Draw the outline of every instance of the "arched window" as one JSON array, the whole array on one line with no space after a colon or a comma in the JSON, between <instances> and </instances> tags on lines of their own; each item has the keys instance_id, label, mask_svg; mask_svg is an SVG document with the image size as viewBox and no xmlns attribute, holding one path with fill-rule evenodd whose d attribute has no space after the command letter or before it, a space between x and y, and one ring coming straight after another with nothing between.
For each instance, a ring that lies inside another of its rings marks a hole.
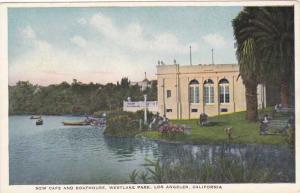
<instances>
[{"instance_id":1,"label":"arched window","mask_svg":"<svg viewBox=\"0 0 300 193\"><path fill-rule=\"evenodd\" d=\"M206 80L204 82L204 100L205 104L209 104L214 103L214 87L213 83L214 84L212 80L210 79Z\"/></svg>"},{"instance_id":2,"label":"arched window","mask_svg":"<svg viewBox=\"0 0 300 193\"><path fill-rule=\"evenodd\" d=\"M189 84L189 95L190 103L199 103L199 83L198 81L194 79L195 80L191 80Z\"/></svg>"},{"instance_id":3,"label":"arched window","mask_svg":"<svg viewBox=\"0 0 300 193\"><path fill-rule=\"evenodd\" d=\"M219 83L219 92L220 90L219 97L220 103L228 103L230 102L229 89L229 83L227 79L224 78L220 80Z\"/></svg>"}]
</instances>

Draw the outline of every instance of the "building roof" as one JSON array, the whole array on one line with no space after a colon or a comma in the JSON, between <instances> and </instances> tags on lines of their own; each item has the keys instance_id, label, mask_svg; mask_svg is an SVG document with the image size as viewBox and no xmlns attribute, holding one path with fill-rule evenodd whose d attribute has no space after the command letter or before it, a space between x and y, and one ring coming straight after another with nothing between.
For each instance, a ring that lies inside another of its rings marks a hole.
<instances>
[{"instance_id":1,"label":"building roof","mask_svg":"<svg viewBox=\"0 0 300 193\"><path fill-rule=\"evenodd\" d=\"M191 74L195 73L222 72L239 72L239 66L236 64L209 64L205 65L201 64L197 65L178 65L178 66L173 64L174 65L158 65L157 68L157 75L164 74L171 74L179 72L185 74L183 73Z\"/></svg>"}]
</instances>

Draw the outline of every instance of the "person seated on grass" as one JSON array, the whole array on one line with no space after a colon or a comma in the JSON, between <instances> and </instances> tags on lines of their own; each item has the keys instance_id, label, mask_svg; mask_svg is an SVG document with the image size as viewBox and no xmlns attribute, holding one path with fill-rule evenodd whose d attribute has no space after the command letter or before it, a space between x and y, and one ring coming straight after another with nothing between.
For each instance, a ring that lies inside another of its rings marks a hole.
<instances>
[{"instance_id":1,"label":"person seated on grass","mask_svg":"<svg viewBox=\"0 0 300 193\"><path fill-rule=\"evenodd\" d=\"M163 117L163 121L164 123L168 123L169 120L168 119L164 113Z\"/></svg>"},{"instance_id":2,"label":"person seated on grass","mask_svg":"<svg viewBox=\"0 0 300 193\"><path fill-rule=\"evenodd\" d=\"M261 119L260 129L260 133L261 135L265 135L269 133L268 130L268 126L270 118L269 118L268 114L265 114L262 120Z\"/></svg>"},{"instance_id":3,"label":"person seated on grass","mask_svg":"<svg viewBox=\"0 0 300 193\"><path fill-rule=\"evenodd\" d=\"M203 113L201 113L200 116L199 120L199 124L202 126L206 125L208 122L208 118L207 114Z\"/></svg>"},{"instance_id":4,"label":"person seated on grass","mask_svg":"<svg viewBox=\"0 0 300 193\"><path fill-rule=\"evenodd\" d=\"M274 111L277 112L279 108L277 103L274 107Z\"/></svg>"}]
</instances>

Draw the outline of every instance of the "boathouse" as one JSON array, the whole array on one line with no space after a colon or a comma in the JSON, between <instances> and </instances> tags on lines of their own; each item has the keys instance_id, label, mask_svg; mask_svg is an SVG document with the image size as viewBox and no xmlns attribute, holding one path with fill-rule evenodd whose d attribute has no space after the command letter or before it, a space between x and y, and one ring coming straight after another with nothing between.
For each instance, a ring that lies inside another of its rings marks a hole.
<instances>
[{"instance_id":1,"label":"boathouse","mask_svg":"<svg viewBox=\"0 0 300 193\"><path fill-rule=\"evenodd\" d=\"M239 67L235 64L215 64L183 65L175 64L170 65L162 64L157 65L158 97L158 111L161 115L165 114L168 118L175 119L184 119L199 118L199 114L203 112L210 116L247 110L246 109L245 90L242 78L239 75ZM258 88L258 109L266 106L265 86L259 84Z\"/></svg>"}]
</instances>

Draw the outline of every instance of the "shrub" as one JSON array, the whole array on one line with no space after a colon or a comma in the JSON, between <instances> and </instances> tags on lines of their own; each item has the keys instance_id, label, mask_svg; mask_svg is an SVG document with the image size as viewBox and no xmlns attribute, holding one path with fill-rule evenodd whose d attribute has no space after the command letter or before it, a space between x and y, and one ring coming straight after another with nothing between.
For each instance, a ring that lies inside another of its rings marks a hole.
<instances>
[{"instance_id":1,"label":"shrub","mask_svg":"<svg viewBox=\"0 0 300 193\"><path fill-rule=\"evenodd\" d=\"M148 125L144 124L140 124L140 120L143 120L144 116L144 112L143 111L133 112L129 112L118 111L114 112L111 112L107 114L107 126L104 132L104 134L112 136L126 137L130 136L134 136L144 130L148 129ZM154 115L150 112L147 112L148 117L150 118Z\"/></svg>"},{"instance_id":2,"label":"shrub","mask_svg":"<svg viewBox=\"0 0 300 193\"><path fill-rule=\"evenodd\" d=\"M290 148L294 150L295 146L295 128L292 128L290 127L287 132L286 140Z\"/></svg>"},{"instance_id":3,"label":"shrub","mask_svg":"<svg viewBox=\"0 0 300 193\"><path fill-rule=\"evenodd\" d=\"M160 126L158 130L159 130L159 131L162 135L167 137L171 137L171 138L179 135L183 135L184 133L184 128L185 130L184 126L180 125L173 125L169 124L165 124L161 126Z\"/></svg>"}]
</instances>

